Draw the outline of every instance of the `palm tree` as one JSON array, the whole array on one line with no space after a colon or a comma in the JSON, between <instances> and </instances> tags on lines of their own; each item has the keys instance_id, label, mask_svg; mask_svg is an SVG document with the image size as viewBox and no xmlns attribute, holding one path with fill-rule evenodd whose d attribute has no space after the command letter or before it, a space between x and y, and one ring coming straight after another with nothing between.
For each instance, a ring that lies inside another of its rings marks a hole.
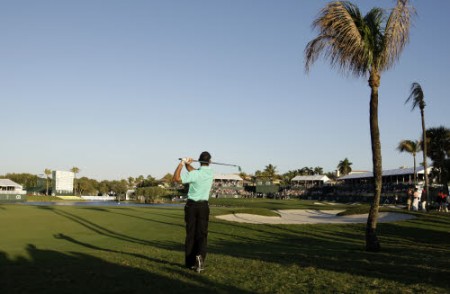
<instances>
[{"instance_id":1,"label":"palm tree","mask_svg":"<svg viewBox=\"0 0 450 294\"><path fill-rule=\"evenodd\" d=\"M248 180L249 176L248 174L244 172L240 172L239 174L239 178L240 176L244 181Z\"/></svg>"},{"instance_id":2,"label":"palm tree","mask_svg":"<svg viewBox=\"0 0 450 294\"><path fill-rule=\"evenodd\" d=\"M52 171L50 169L46 169L45 168L44 173L46 176L46 194L48 197L49 185L49 177L52 173Z\"/></svg>"},{"instance_id":3,"label":"palm tree","mask_svg":"<svg viewBox=\"0 0 450 294\"><path fill-rule=\"evenodd\" d=\"M426 133L424 113L424 109L426 105L424 99L424 94L422 88L419 83L416 82L411 85L411 92L409 96L405 102L405 104L411 101L412 103L412 111L417 107L419 107L421 115L422 131L423 135L422 136L422 140L423 160L424 172L425 186L427 198L427 203L430 203L429 188L429 182L427 170L427 146Z\"/></svg>"},{"instance_id":4,"label":"palm tree","mask_svg":"<svg viewBox=\"0 0 450 294\"><path fill-rule=\"evenodd\" d=\"M79 174L80 170L78 167L73 167L70 171L74 173L74 188L73 192L74 196L76 193L76 178L77 180L76 176L78 172Z\"/></svg>"},{"instance_id":5,"label":"palm tree","mask_svg":"<svg viewBox=\"0 0 450 294\"><path fill-rule=\"evenodd\" d=\"M416 154L421 151L421 142L417 141L408 140L404 140L399 143L399 144L397 148L400 152L405 152L409 153L413 156L414 162L414 184L417 184L416 165Z\"/></svg>"},{"instance_id":6,"label":"palm tree","mask_svg":"<svg viewBox=\"0 0 450 294\"><path fill-rule=\"evenodd\" d=\"M427 155L433 160L433 169L437 170L439 177L438 179L440 184L448 184L448 172L446 168L447 164L446 161L450 156L450 129L441 126L436 128L431 128L426 131L426 136L429 146Z\"/></svg>"},{"instance_id":7,"label":"palm tree","mask_svg":"<svg viewBox=\"0 0 450 294\"><path fill-rule=\"evenodd\" d=\"M348 160L348 158L343 159L345 160L340 161L337 167L341 175L348 175L352 170L351 166L353 163Z\"/></svg>"},{"instance_id":8,"label":"palm tree","mask_svg":"<svg viewBox=\"0 0 450 294\"><path fill-rule=\"evenodd\" d=\"M371 89L370 104L370 126L372 157L374 180L374 196L372 205L369 212L366 229L366 251L378 251L380 246L376 233L376 229L381 192L382 176L382 165L380 136L378 122L378 89L380 85L380 74L392 67L408 41L412 8L408 4L408 0L397 0L397 4L386 19L386 11L379 8L373 8L364 17L357 6L347 1L335 1L327 4L312 25L320 31L318 36L307 44L305 51L305 68L308 73L312 64L322 55L330 61L332 67L338 67L342 73L347 72L357 77L369 76L368 83Z\"/></svg>"},{"instance_id":9,"label":"palm tree","mask_svg":"<svg viewBox=\"0 0 450 294\"><path fill-rule=\"evenodd\" d=\"M277 174L276 170L276 166L270 164L266 166L263 172L267 178L268 178L272 181L276 178Z\"/></svg>"},{"instance_id":10,"label":"palm tree","mask_svg":"<svg viewBox=\"0 0 450 294\"><path fill-rule=\"evenodd\" d=\"M135 184L135 178L130 176L129 178L128 176L127 182L128 180L128 185L130 189L133 189Z\"/></svg>"},{"instance_id":11,"label":"palm tree","mask_svg":"<svg viewBox=\"0 0 450 294\"><path fill-rule=\"evenodd\" d=\"M323 168L321 167L315 167L314 170L314 175L322 175L323 173Z\"/></svg>"}]
</instances>

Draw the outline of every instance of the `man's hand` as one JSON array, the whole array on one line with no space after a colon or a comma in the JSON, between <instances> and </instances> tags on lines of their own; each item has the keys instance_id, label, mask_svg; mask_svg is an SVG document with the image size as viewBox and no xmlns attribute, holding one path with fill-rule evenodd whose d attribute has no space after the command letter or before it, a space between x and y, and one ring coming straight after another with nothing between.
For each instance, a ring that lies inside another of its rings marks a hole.
<instances>
[{"instance_id":1,"label":"man's hand","mask_svg":"<svg viewBox=\"0 0 450 294\"><path fill-rule=\"evenodd\" d=\"M190 165L193 161L193 159L189 157L186 157L181 159L181 163L184 165L186 164Z\"/></svg>"},{"instance_id":2,"label":"man's hand","mask_svg":"<svg viewBox=\"0 0 450 294\"><path fill-rule=\"evenodd\" d=\"M190 165L193 161L193 159L189 157L184 157L186 158L181 158L180 162L177 168L174 173L173 180L173 181L177 183L181 183L181 176L180 176L183 166L185 166L188 171L191 171L195 169Z\"/></svg>"}]
</instances>

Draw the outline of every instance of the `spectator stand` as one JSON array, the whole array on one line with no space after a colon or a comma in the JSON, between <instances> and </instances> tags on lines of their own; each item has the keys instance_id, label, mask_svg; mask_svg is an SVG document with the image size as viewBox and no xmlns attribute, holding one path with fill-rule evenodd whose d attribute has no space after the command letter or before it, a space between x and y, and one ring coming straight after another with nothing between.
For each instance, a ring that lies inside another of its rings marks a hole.
<instances>
[{"instance_id":1,"label":"spectator stand","mask_svg":"<svg viewBox=\"0 0 450 294\"><path fill-rule=\"evenodd\" d=\"M218 198L235 198L244 197L245 193L243 186L243 179L239 175L233 174L219 174L214 176L213 185L211 191L211 197Z\"/></svg>"}]
</instances>

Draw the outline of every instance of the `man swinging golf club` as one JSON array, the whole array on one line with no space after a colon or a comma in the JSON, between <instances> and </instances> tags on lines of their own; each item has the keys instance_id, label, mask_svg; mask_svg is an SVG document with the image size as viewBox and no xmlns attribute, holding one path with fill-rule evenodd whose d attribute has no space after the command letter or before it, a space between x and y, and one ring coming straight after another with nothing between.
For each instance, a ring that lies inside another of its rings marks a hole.
<instances>
[{"instance_id":1,"label":"man swinging golf club","mask_svg":"<svg viewBox=\"0 0 450 294\"><path fill-rule=\"evenodd\" d=\"M188 198L185 207L186 238L185 241L185 264L187 268L193 269L200 273L204 268L204 263L206 256L207 241L209 214L210 213L208 201L213 181L213 172L209 165L211 161L211 155L206 151L201 153L198 161L201 165L199 169L195 169L191 165L193 158L182 158L174 173L173 180L178 183L189 184ZM181 174L184 165L188 172Z\"/></svg>"}]
</instances>

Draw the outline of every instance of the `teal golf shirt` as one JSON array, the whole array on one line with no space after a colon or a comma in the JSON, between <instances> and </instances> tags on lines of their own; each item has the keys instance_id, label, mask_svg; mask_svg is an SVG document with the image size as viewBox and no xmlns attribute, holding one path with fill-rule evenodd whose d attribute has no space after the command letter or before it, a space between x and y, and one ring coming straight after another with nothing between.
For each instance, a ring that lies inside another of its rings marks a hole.
<instances>
[{"instance_id":1,"label":"teal golf shirt","mask_svg":"<svg viewBox=\"0 0 450 294\"><path fill-rule=\"evenodd\" d=\"M188 194L188 199L195 201L208 201L210 192L212 185L214 176L212 169L208 166L201 166L199 169L190 171L181 175L181 179L183 184L190 184Z\"/></svg>"}]
</instances>

